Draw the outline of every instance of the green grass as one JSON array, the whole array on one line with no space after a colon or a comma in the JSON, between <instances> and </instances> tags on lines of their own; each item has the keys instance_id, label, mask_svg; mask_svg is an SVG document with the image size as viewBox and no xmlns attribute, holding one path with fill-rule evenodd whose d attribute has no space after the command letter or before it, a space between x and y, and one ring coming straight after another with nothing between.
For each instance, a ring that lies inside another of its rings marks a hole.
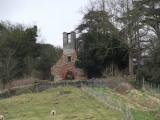
<instances>
[{"instance_id":1,"label":"green grass","mask_svg":"<svg viewBox=\"0 0 160 120\"><path fill-rule=\"evenodd\" d=\"M81 90L77 88L70 87L68 88L59 88L49 89L43 92L39 93L35 93L25 94L6 99L0 100L0 114L6 115L5 116L6 120L122 120L122 114L118 111L113 110L96 101L95 99L82 92ZM51 109L52 110L56 110L56 116L53 118L50 114Z\"/></svg>"},{"instance_id":2,"label":"green grass","mask_svg":"<svg viewBox=\"0 0 160 120\"><path fill-rule=\"evenodd\" d=\"M146 112L138 110L136 110L134 109L132 113L134 117L134 120L159 120L160 118L157 117L156 112Z\"/></svg>"},{"instance_id":3,"label":"green grass","mask_svg":"<svg viewBox=\"0 0 160 120\"><path fill-rule=\"evenodd\" d=\"M110 97L114 100L122 101L127 104L131 104L129 105L132 106L132 113L134 120L160 120L160 113L159 109L156 111L144 111L139 108L144 107L150 106L148 107L154 107L155 105L152 106L152 104L149 105L143 101L146 101L146 100L149 95L149 94L146 93L148 92L143 93L145 92L138 91L138 93L130 93L130 92L127 94L121 95L109 88L105 87L101 88L103 87L93 87L94 90L100 93ZM133 101L133 96L136 96L137 100L138 101ZM157 108L160 107L160 104L156 104ZM150 102L150 103L153 101L147 101ZM138 104L138 108L137 106Z\"/></svg>"}]
</instances>

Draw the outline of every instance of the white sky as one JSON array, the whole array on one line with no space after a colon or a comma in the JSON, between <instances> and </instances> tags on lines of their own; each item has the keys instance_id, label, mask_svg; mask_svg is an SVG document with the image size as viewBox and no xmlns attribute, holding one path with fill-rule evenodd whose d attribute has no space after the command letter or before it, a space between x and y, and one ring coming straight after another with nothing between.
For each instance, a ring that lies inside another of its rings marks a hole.
<instances>
[{"instance_id":1,"label":"white sky","mask_svg":"<svg viewBox=\"0 0 160 120\"><path fill-rule=\"evenodd\" d=\"M0 20L6 21L6 20L12 23L20 23L26 25L32 25L36 24L40 30L40 35L39 40L44 42L45 43L49 43L58 46L62 46L62 33L65 32L69 32L75 29L77 25L81 22L83 16L80 11L88 4L88 0L0 0Z\"/></svg>"}]
</instances>

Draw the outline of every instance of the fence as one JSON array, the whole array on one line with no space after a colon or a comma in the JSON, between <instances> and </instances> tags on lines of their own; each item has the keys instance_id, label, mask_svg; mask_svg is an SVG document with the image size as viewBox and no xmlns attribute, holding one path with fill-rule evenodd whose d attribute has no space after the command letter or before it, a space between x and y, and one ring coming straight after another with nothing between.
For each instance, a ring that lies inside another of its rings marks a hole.
<instances>
[{"instance_id":1,"label":"fence","mask_svg":"<svg viewBox=\"0 0 160 120\"><path fill-rule=\"evenodd\" d=\"M0 93L0 99L5 98L16 95L17 91L23 89L27 88L31 90L33 92L40 92L46 89L50 88L63 87L72 86L81 88L82 90L95 98L99 101L105 104L113 109L118 110L122 112L124 117L124 120L133 120L131 109L126 104L122 102L117 100L113 100L109 95L107 97L106 94L97 92L91 88L94 87L107 87L107 84L104 79L91 79L89 80L74 81L70 81L52 82L47 82L41 81L41 82L26 86L16 87L10 90L11 91L6 90L6 91Z\"/></svg>"},{"instance_id":2,"label":"fence","mask_svg":"<svg viewBox=\"0 0 160 120\"><path fill-rule=\"evenodd\" d=\"M1 91L0 92L0 99L6 98L17 95L22 94L21 92L18 91L23 91L23 89L27 89L25 90L29 89L27 90L34 93L40 92L49 88L63 87L72 86L77 87L81 87L81 84L83 84L87 83L87 80L82 80L80 81L64 81L58 82L44 81L40 81L36 83L28 85L20 86L15 87Z\"/></svg>"},{"instance_id":3,"label":"fence","mask_svg":"<svg viewBox=\"0 0 160 120\"><path fill-rule=\"evenodd\" d=\"M144 81L143 80L142 87L145 87L153 89L159 89L160 91L160 83L159 82L155 83L157 82L145 81Z\"/></svg>"},{"instance_id":4,"label":"fence","mask_svg":"<svg viewBox=\"0 0 160 120\"><path fill-rule=\"evenodd\" d=\"M122 102L117 100L112 100L114 99L109 96L110 95L106 96L105 94L96 92L97 91L95 91L90 87L85 86L87 85L82 85L81 89L88 94L92 96L98 100L98 101L103 103L113 109L121 111L123 114L123 119L126 120L133 120L131 108L129 107L128 106L128 105Z\"/></svg>"},{"instance_id":5,"label":"fence","mask_svg":"<svg viewBox=\"0 0 160 120\"><path fill-rule=\"evenodd\" d=\"M6 90L0 91L0 99L6 98L17 95L22 94L21 92L18 91L23 91L23 89L30 89L28 90L34 93L40 92L49 88L63 87L72 86L80 88L82 84L83 85L86 85L91 87L94 86L107 86L107 84L101 79L90 79L88 80L72 81L71 80L65 81L56 82L46 81L39 81L36 83L28 85L19 86L11 88Z\"/></svg>"}]
</instances>

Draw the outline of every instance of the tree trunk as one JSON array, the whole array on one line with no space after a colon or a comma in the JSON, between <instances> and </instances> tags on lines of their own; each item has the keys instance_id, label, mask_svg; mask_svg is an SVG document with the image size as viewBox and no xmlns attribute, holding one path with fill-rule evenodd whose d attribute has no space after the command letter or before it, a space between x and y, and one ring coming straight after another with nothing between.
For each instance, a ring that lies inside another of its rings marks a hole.
<instances>
[{"instance_id":1,"label":"tree trunk","mask_svg":"<svg viewBox=\"0 0 160 120\"><path fill-rule=\"evenodd\" d=\"M129 57L129 74L132 75L133 75L133 61L132 52L130 50Z\"/></svg>"},{"instance_id":2,"label":"tree trunk","mask_svg":"<svg viewBox=\"0 0 160 120\"><path fill-rule=\"evenodd\" d=\"M3 84L2 87L3 91L5 88L5 84Z\"/></svg>"}]
</instances>

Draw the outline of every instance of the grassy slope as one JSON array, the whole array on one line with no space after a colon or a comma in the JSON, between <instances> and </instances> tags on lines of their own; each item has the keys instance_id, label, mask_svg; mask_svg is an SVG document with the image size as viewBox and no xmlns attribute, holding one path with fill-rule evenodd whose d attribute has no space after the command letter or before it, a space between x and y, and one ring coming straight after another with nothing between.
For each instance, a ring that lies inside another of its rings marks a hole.
<instances>
[{"instance_id":1,"label":"grassy slope","mask_svg":"<svg viewBox=\"0 0 160 120\"><path fill-rule=\"evenodd\" d=\"M5 115L6 119L7 120L53 120L53 118L50 114L50 112L53 108L57 113L54 120L119 120L123 117L122 116L118 111L113 110L106 107L102 104L97 102L96 100L82 92L78 89L69 87L71 88L60 88L50 89L40 93L28 94L26 94L14 97L8 99L0 100L0 113ZM71 91L70 93L66 94L60 94L64 91Z\"/></svg>"},{"instance_id":2,"label":"grassy slope","mask_svg":"<svg viewBox=\"0 0 160 120\"><path fill-rule=\"evenodd\" d=\"M151 105L152 101L148 101L147 99L149 94L139 91L137 92L139 93L131 92L133 93L128 92L130 93L123 95L121 95L108 88L101 88L95 87L94 90L96 90L98 92L106 94L106 95L111 97L114 101L114 99L117 100L123 101L125 103L131 104L129 105L132 106L133 110L132 112L134 119L135 120L160 120L160 114L159 112L160 108L160 104L152 104ZM159 110L156 111L152 111L152 112L150 111L142 110L144 107L153 108L153 107ZM136 95L136 99L132 99L135 98Z\"/></svg>"}]
</instances>

